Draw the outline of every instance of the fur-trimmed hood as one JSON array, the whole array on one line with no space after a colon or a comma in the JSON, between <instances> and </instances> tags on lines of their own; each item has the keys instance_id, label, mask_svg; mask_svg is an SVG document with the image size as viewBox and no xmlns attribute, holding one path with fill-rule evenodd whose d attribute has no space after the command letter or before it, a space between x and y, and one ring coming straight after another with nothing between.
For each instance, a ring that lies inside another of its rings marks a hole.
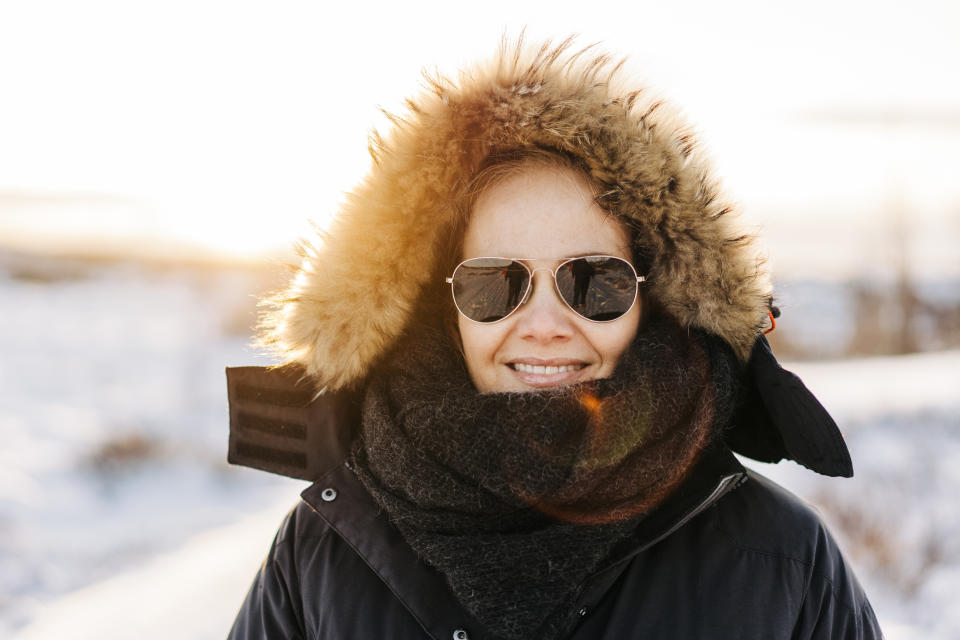
<instances>
[{"instance_id":1,"label":"fur-trimmed hood","mask_svg":"<svg viewBox=\"0 0 960 640\"><path fill-rule=\"evenodd\" d=\"M569 40L557 46L528 47L521 42L503 43L492 61L462 71L456 81L441 77L429 78L427 90L408 102L408 114L391 118L393 129L385 135L371 137L372 166L320 238L306 242L303 263L287 289L271 300L262 335L289 362L301 364L319 387L337 389L357 385L403 332L425 287L443 287L442 252L473 177L492 153L537 148L551 149L574 157L607 191L602 195L606 208L636 229L636 241L650 259L648 294L684 325L701 328L726 340L744 363L768 318L772 289L755 241L737 228L734 209L725 199L690 131L673 108L622 77L620 65L590 49L574 51Z\"/></svg>"}]
</instances>

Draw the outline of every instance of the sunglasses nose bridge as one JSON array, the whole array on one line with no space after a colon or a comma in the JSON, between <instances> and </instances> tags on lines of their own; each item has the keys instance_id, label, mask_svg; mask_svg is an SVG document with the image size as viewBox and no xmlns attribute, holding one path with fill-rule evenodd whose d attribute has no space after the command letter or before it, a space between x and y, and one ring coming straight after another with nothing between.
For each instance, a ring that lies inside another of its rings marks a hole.
<instances>
[{"instance_id":1,"label":"sunglasses nose bridge","mask_svg":"<svg viewBox=\"0 0 960 640\"><path fill-rule=\"evenodd\" d=\"M562 298L556 280L556 274L559 269L559 265L557 268L539 267L535 268L527 267L530 275L530 282L526 294L520 304L528 302L533 294L536 287L536 275L538 271L548 272L548 278L551 282L547 283L546 288L552 290L555 297L562 304L566 304Z\"/></svg>"},{"instance_id":2,"label":"sunglasses nose bridge","mask_svg":"<svg viewBox=\"0 0 960 640\"><path fill-rule=\"evenodd\" d=\"M540 267L536 268L529 268L531 280L538 271L545 271L549 273L553 276L555 275L555 270L545 267Z\"/></svg>"}]
</instances>

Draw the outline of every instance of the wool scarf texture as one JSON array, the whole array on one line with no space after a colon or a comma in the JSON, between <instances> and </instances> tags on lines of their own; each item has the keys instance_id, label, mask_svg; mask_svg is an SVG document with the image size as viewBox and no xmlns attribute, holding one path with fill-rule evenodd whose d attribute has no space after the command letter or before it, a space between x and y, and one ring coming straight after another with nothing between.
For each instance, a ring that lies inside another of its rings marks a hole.
<instances>
[{"instance_id":1,"label":"wool scarf texture","mask_svg":"<svg viewBox=\"0 0 960 640\"><path fill-rule=\"evenodd\" d=\"M639 522L681 483L730 414L736 391L737 364L730 348L718 338L680 328L668 318L653 317L644 324L610 378L533 392L477 393L456 346L444 331L425 327L408 336L371 379L364 398L362 427L348 463L420 558L443 574L457 599L493 636L507 640L557 637L584 582L615 545L629 535Z\"/></svg>"}]
</instances>

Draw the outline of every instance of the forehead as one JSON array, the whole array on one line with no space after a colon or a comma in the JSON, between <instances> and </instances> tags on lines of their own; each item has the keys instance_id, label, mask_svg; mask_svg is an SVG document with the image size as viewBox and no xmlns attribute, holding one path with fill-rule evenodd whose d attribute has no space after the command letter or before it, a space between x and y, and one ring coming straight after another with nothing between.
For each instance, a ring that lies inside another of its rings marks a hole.
<instances>
[{"instance_id":1,"label":"forehead","mask_svg":"<svg viewBox=\"0 0 960 640\"><path fill-rule=\"evenodd\" d=\"M607 254L629 259L629 239L623 226L596 204L588 180L574 170L549 166L526 166L519 168L483 191L474 205L464 239L463 258L490 256L533 258L559 258L578 255Z\"/></svg>"}]
</instances>

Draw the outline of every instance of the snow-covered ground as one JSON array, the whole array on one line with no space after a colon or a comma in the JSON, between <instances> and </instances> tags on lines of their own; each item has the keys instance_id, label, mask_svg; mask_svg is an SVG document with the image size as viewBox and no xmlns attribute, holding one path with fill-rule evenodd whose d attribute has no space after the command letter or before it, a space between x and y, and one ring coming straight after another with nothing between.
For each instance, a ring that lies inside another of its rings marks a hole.
<instances>
[{"instance_id":1,"label":"snow-covered ground","mask_svg":"<svg viewBox=\"0 0 960 640\"><path fill-rule=\"evenodd\" d=\"M226 405L223 366L266 362L246 345L253 320L249 294L262 284L254 274L241 270L159 268L133 264L56 266L0 260L0 587L0 638L223 638L284 512L294 504L304 483L226 465ZM818 506L856 568L890 638L960 638L960 611L954 603L960 580L960 502L960 350L892 358L796 364L792 367L838 419L851 449L857 475L851 480L823 478L792 464L753 465Z\"/></svg>"},{"instance_id":2,"label":"snow-covered ground","mask_svg":"<svg viewBox=\"0 0 960 640\"><path fill-rule=\"evenodd\" d=\"M179 549L197 532L228 525L281 499L293 503L298 485L294 481L229 466L225 463L227 414L223 366L265 362L246 346L253 321L250 294L259 281L249 271L163 267L155 265L0 260L0 555L0 638L36 618L37 606L143 564L144 560Z\"/></svg>"}]
</instances>

